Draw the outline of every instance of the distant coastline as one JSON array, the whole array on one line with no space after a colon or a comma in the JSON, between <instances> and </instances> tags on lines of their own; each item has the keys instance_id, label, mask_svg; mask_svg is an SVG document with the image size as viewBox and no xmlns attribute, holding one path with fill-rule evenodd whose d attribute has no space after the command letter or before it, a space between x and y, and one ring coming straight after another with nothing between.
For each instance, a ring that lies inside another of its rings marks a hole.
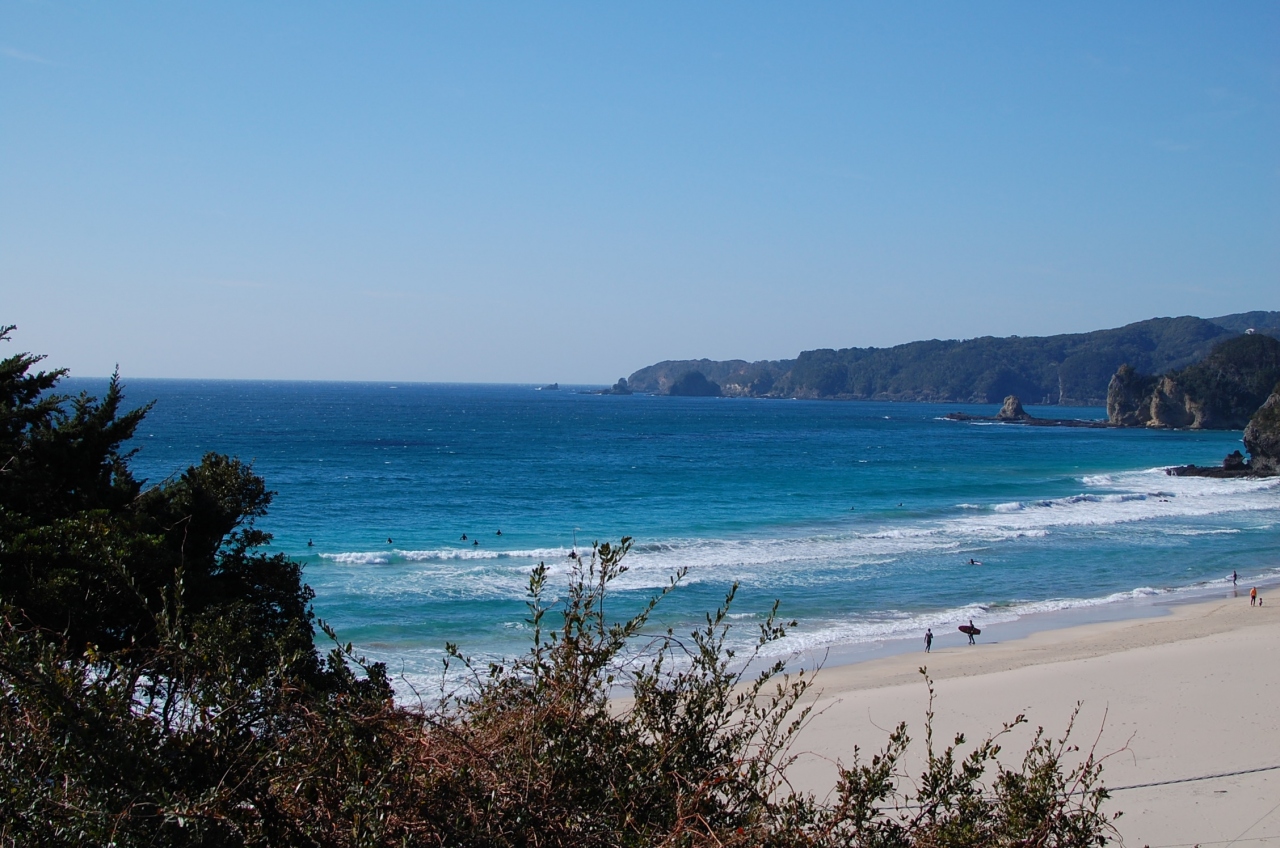
<instances>
[{"instance_id":1,"label":"distant coastline","mask_svg":"<svg viewBox=\"0 0 1280 848\"><path fill-rule=\"evenodd\" d=\"M1249 331L1280 338L1280 312L1254 311L1204 319L1196 317L1155 318L1117 328L1053 336L918 341L889 348L818 349L801 352L794 360L669 360L641 368L625 379L634 393L745 397L964 403L1001 403L1008 395L1016 395L1029 405L1100 406L1106 403L1109 380L1123 364L1145 373L1160 374L1204 359L1216 344Z\"/></svg>"}]
</instances>

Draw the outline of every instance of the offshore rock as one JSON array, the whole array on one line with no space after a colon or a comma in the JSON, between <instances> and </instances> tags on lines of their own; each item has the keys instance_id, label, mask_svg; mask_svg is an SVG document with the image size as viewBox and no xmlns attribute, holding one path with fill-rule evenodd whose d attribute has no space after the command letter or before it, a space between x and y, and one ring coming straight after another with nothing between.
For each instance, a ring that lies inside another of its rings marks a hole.
<instances>
[{"instance_id":1,"label":"offshore rock","mask_svg":"<svg viewBox=\"0 0 1280 848\"><path fill-rule=\"evenodd\" d=\"M1146 426L1151 419L1150 396L1155 386L1156 378L1140 374L1128 364L1123 364L1117 371L1110 381L1107 392L1106 405L1109 423L1118 426Z\"/></svg>"},{"instance_id":2,"label":"offshore rock","mask_svg":"<svg viewBox=\"0 0 1280 848\"><path fill-rule=\"evenodd\" d=\"M1015 395L1009 395L1004 400L1002 408L995 417L997 421L1027 421L1031 420L1033 416L1026 412L1023 407L1019 398Z\"/></svg>"},{"instance_id":3,"label":"offshore rock","mask_svg":"<svg viewBox=\"0 0 1280 848\"><path fill-rule=\"evenodd\" d=\"M1146 426L1170 429L1205 429L1205 405L1190 396L1172 376L1165 376L1158 381L1150 400L1150 419Z\"/></svg>"},{"instance_id":4,"label":"offshore rock","mask_svg":"<svg viewBox=\"0 0 1280 848\"><path fill-rule=\"evenodd\" d=\"M1255 473L1270 475L1280 474L1280 383L1253 416L1244 431L1244 443L1251 456L1250 467Z\"/></svg>"}]
</instances>

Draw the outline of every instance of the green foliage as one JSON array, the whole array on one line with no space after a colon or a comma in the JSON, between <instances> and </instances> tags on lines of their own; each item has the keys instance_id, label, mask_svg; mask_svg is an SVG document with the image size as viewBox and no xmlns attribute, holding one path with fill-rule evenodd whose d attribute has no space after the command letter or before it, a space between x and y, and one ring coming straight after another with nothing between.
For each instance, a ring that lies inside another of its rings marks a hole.
<instances>
[{"instance_id":1,"label":"green foliage","mask_svg":"<svg viewBox=\"0 0 1280 848\"><path fill-rule=\"evenodd\" d=\"M1271 388L1280 378L1280 341L1265 335L1242 335L1218 344L1205 359L1170 375L1189 396L1213 411L1217 419L1242 427L1269 396Z\"/></svg>"},{"instance_id":2,"label":"green foliage","mask_svg":"<svg viewBox=\"0 0 1280 848\"><path fill-rule=\"evenodd\" d=\"M660 392L682 375L695 369L735 394L777 397L802 397L998 403L1011 393L1033 404L1045 398L1067 404L1104 404L1110 377L1125 362L1144 373L1163 373L1203 359L1215 344L1256 325L1259 334L1280 334L1280 313L1249 313L1207 320L1193 317L1157 318L1107 330L1050 336L917 341L889 348L826 349L805 351L794 360L756 362L695 360L662 362L636 371L630 378L634 391Z\"/></svg>"},{"instance_id":3,"label":"green foliage","mask_svg":"<svg viewBox=\"0 0 1280 848\"><path fill-rule=\"evenodd\" d=\"M237 460L211 454L179 476L149 488L132 478L123 446L146 410L124 413L117 379L102 400L53 395L60 373L30 372L39 359L22 353L0 365L0 846L755 846L1092 846L1110 835L1098 765L1091 754L1077 759L1068 742L1037 736L1018 769L997 761L999 735L962 754L963 738L935 755L927 716L925 770L911 781L901 767L909 742L904 724L866 765L855 755L830 803L792 792L785 779L797 733L808 719L810 677L761 660L762 650L786 634L774 605L749 656L735 656L726 643L735 588L692 634L652 633L648 616L682 574L635 615L616 621L606 613L609 585L623 573L630 540L597 546L575 566L561 600L552 599L546 567L535 568L529 583L530 650L510 663L477 667L450 645L443 698L412 707L394 702L384 668L364 660L321 623L333 646L323 662L315 650L310 598L296 563L262 550L270 538L253 526L271 501L263 481Z\"/></svg>"},{"instance_id":4,"label":"green foliage","mask_svg":"<svg viewBox=\"0 0 1280 848\"><path fill-rule=\"evenodd\" d=\"M939 752L932 740L932 707L924 719L926 754L922 772L910 775L904 766L910 743L905 723L891 735L885 749L864 763L856 748L830 802L792 791L786 781L797 733L809 719L811 676L788 674L782 661L760 665L761 650L786 634L774 611L762 624L751 656L735 656L725 643L736 586L702 627L687 635L648 632L649 613L682 577L681 573L633 617L613 623L605 612L609 584L624 572L629 538L617 546L601 545L570 574L565 599L554 606L546 601L548 571L540 565L530 577L530 651L512 662L479 668L452 645L444 679L458 685L452 696L418 711L391 710L354 728L343 715L316 725L284 782L314 788L293 801L307 836L322 844L440 844L474 846L885 846L1098 846L1113 835L1098 759L1070 745L1070 730L1056 741L1038 730L1020 764L999 761L1001 739L1026 721L1021 716L970 750L961 735Z\"/></svg>"},{"instance_id":5,"label":"green foliage","mask_svg":"<svg viewBox=\"0 0 1280 848\"><path fill-rule=\"evenodd\" d=\"M1274 311L1252 311L1209 319L1214 323L1227 329L1236 334L1243 334L1251 330L1258 333L1280 338L1280 312Z\"/></svg>"},{"instance_id":6,"label":"green foliage","mask_svg":"<svg viewBox=\"0 0 1280 848\"><path fill-rule=\"evenodd\" d=\"M40 358L22 354L0 361L0 700L0 769L7 777L0 798L0 844L245 844L248 834L278 834L292 827L275 812L263 761L288 735L295 703L322 701L342 693L388 702L390 690L378 669L361 681L347 680L342 660L323 668L315 652L308 590L295 562L260 550L270 539L253 525L271 502L263 481L239 461L212 454L176 478L147 488L132 477L123 447L147 409L121 413L121 386L114 377L103 400L54 393L61 372L32 372Z\"/></svg>"},{"instance_id":7,"label":"green foliage","mask_svg":"<svg viewBox=\"0 0 1280 848\"><path fill-rule=\"evenodd\" d=\"M858 349L807 351L799 356L790 372L774 390L773 394L821 397L879 398L895 400L966 401L996 403L1011 393L1031 402L1046 398L1067 403L1097 403L1104 400L1110 375L1126 361L1142 370L1164 370L1205 356L1213 342L1231 333L1201 318L1188 318L1154 319L1115 329L1045 337L980 338L961 341L920 341L885 349Z\"/></svg>"}]
</instances>

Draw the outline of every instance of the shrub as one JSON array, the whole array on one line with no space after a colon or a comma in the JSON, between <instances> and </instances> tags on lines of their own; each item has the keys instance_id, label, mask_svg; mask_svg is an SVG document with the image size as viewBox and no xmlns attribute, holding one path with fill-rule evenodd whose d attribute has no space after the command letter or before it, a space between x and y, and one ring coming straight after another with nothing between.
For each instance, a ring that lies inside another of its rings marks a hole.
<instances>
[{"instance_id":1,"label":"shrub","mask_svg":"<svg viewBox=\"0 0 1280 848\"><path fill-rule=\"evenodd\" d=\"M963 737L935 754L930 713L925 724L926 766L912 790L903 789L902 761L910 740L902 724L881 753L843 768L831 803L792 791L785 779L797 733L809 717L809 674L789 674L783 660L761 665L763 648L786 635L774 604L749 657L736 656L727 643L729 610L737 590L691 635L649 632L649 615L682 574L633 616L614 622L605 612L609 586L624 570L630 540L600 545L573 566L563 603L547 601L548 571L539 565L529 584L530 650L513 661L478 667L451 644L443 697L410 705L395 702L383 666L366 662L321 623L333 646L323 662L315 649L310 594L295 563L259 550L270 538L253 527L271 500L262 480L236 460L213 454L172 481L147 489L133 479L122 447L145 412L118 414L122 390L114 379L104 400L50 395L62 373L28 373L38 358L23 354L0 362L0 846L750 846L1081 846L1103 844L1113 831L1099 808L1107 796L1093 754L1071 767L1069 733L1055 742L1038 733L1018 769L997 762L1001 732L962 755Z\"/></svg>"}]
</instances>

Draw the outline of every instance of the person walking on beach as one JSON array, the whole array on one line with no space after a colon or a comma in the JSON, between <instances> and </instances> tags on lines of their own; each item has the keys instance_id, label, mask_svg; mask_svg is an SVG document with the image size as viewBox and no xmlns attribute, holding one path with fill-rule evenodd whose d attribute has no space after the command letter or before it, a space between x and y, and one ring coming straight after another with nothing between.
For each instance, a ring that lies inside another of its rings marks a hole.
<instances>
[{"instance_id":1,"label":"person walking on beach","mask_svg":"<svg viewBox=\"0 0 1280 848\"><path fill-rule=\"evenodd\" d=\"M969 621L969 628L967 632L968 637L970 645L976 645L976 642L974 634L974 626L971 618Z\"/></svg>"},{"instance_id":2,"label":"person walking on beach","mask_svg":"<svg viewBox=\"0 0 1280 848\"><path fill-rule=\"evenodd\" d=\"M1238 577L1237 571L1233 570L1232 580L1233 586L1237 585Z\"/></svg>"},{"instance_id":3,"label":"person walking on beach","mask_svg":"<svg viewBox=\"0 0 1280 848\"><path fill-rule=\"evenodd\" d=\"M1251 606L1255 606L1257 602L1258 598L1258 592L1256 587L1252 587L1250 591Z\"/></svg>"},{"instance_id":4,"label":"person walking on beach","mask_svg":"<svg viewBox=\"0 0 1280 848\"><path fill-rule=\"evenodd\" d=\"M924 638L926 653L931 653L931 646L934 638L931 629L927 629Z\"/></svg>"}]
</instances>

